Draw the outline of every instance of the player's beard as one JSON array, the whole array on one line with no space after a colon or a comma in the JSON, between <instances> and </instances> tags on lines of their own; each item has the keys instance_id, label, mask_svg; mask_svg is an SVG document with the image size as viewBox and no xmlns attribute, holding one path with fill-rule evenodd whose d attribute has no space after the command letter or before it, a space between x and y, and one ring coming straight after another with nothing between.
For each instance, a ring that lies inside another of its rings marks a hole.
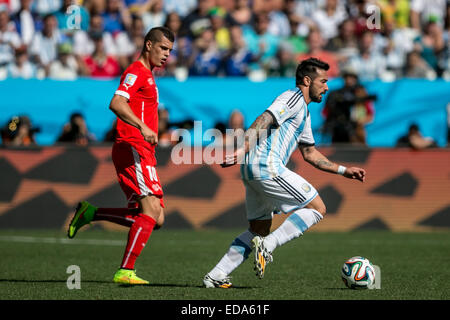
<instances>
[{"instance_id":1,"label":"player's beard","mask_svg":"<svg viewBox=\"0 0 450 320\"><path fill-rule=\"evenodd\" d=\"M319 103L322 101L321 93L315 91L313 87L310 87L309 93L311 101Z\"/></svg>"}]
</instances>

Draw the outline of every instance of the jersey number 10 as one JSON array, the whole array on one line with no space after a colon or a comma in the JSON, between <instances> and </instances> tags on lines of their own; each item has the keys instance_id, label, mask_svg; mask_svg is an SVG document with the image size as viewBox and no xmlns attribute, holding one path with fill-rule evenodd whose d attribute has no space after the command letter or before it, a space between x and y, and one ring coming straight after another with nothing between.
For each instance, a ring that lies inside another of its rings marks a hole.
<instances>
[{"instance_id":1,"label":"jersey number 10","mask_svg":"<svg viewBox=\"0 0 450 320\"><path fill-rule=\"evenodd\" d=\"M151 166L146 166L147 170L148 169L150 180L153 182L158 182L158 180L155 168Z\"/></svg>"}]
</instances>

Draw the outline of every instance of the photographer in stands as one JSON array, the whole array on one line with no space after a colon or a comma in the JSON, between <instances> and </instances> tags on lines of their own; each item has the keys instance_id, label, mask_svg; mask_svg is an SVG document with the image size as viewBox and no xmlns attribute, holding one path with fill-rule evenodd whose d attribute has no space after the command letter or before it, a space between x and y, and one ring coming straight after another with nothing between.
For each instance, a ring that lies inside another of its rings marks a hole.
<instances>
[{"instance_id":1,"label":"photographer in stands","mask_svg":"<svg viewBox=\"0 0 450 320\"><path fill-rule=\"evenodd\" d=\"M340 89L330 92L322 113L325 118L325 122L323 128L324 133L331 135L332 143L345 143L366 144L366 140L365 125L371 122L374 116L374 112L373 101L377 99L375 95L368 95L366 90L358 81L358 77L356 71L350 68L345 68L342 75L344 82L344 87Z\"/></svg>"},{"instance_id":2,"label":"photographer in stands","mask_svg":"<svg viewBox=\"0 0 450 320\"><path fill-rule=\"evenodd\" d=\"M34 133L41 131L39 128L33 128L30 119L26 116L15 116L10 119L5 126L1 130L2 145L7 146L28 146L36 144L34 136Z\"/></svg>"}]
</instances>

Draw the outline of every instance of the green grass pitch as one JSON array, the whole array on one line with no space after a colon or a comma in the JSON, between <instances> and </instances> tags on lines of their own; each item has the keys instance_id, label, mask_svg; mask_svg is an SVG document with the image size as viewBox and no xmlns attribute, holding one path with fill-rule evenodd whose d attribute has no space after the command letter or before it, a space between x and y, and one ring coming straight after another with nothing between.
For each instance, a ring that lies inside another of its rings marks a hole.
<instances>
[{"instance_id":1,"label":"green grass pitch","mask_svg":"<svg viewBox=\"0 0 450 320\"><path fill-rule=\"evenodd\" d=\"M340 233L311 232L277 249L274 254L274 262L268 265L264 280L257 279L253 270L253 262L250 258L232 274L232 281L235 287L231 289L207 289L202 287L202 278L221 258L231 242L243 230L225 231L221 230L189 231L158 230L154 232L136 265L137 274L151 282L148 286L123 287L113 283L112 278L121 260L127 234L122 232L113 232L91 229L78 234L74 240L67 240L63 231L20 231L6 230L0 231L0 299L6 300L13 299L71 299L196 300L272 300L371 299L392 300L415 299L450 299L450 232L418 233L393 233L380 231ZM381 268L381 290L347 290L340 278L340 268L345 260L356 255L365 256ZM69 276L66 272L69 265L78 265L81 271L81 289L68 290L66 281Z\"/></svg>"}]
</instances>

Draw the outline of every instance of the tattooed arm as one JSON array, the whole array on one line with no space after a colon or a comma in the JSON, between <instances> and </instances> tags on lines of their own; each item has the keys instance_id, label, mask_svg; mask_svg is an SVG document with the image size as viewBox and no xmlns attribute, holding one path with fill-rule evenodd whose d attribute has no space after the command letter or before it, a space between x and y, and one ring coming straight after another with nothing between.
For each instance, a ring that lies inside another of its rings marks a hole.
<instances>
[{"instance_id":1,"label":"tattooed arm","mask_svg":"<svg viewBox=\"0 0 450 320\"><path fill-rule=\"evenodd\" d=\"M306 146L300 145L300 150L302 154L305 161L306 161L315 167L321 170L332 173L337 173L338 167L339 165L334 163L329 160L324 156L313 146Z\"/></svg>"},{"instance_id":2,"label":"tattooed arm","mask_svg":"<svg viewBox=\"0 0 450 320\"><path fill-rule=\"evenodd\" d=\"M259 116L255 120L245 133L244 154L250 151L255 145L258 139L258 137L267 136L263 131L268 130L272 124L276 123L274 118L270 112L266 111Z\"/></svg>"},{"instance_id":3,"label":"tattooed arm","mask_svg":"<svg viewBox=\"0 0 450 320\"><path fill-rule=\"evenodd\" d=\"M333 173L338 173L339 165L330 161L323 155L313 146L300 145L299 147L305 161L306 161L315 167L323 171ZM360 168L354 167L348 167L350 168L345 168L345 172L343 172L343 176L347 178L353 179L357 179L364 182L365 178L365 170Z\"/></svg>"},{"instance_id":4,"label":"tattooed arm","mask_svg":"<svg viewBox=\"0 0 450 320\"><path fill-rule=\"evenodd\" d=\"M255 120L245 133L244 138L244 144L241 148L237 149L234 153L225 157L225 162L220 166L225 167L231 166L239 162L245 155L248 152L254 147L260 137L267 137L268 133L264 131L269 129L272 124L276 124L276 120L270 112L266 111L259 116Z\"/></svg>"}]
</instances>

